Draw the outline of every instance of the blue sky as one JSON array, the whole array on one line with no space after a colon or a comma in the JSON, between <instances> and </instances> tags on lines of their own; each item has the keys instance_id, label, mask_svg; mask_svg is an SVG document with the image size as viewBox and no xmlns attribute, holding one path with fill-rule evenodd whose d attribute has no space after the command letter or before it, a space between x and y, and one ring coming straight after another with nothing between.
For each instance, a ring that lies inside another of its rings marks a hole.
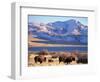
<instances>
[{"instance_id":1,"label":"blue sky","mask_svg":"<svg viewBox=\"0 0 100 82\"><path fill-rule=\"evenodd\" d=\"M86 17L78 17L64 16L43 16L33 15L29 15L28 18L28 22L32 22L41 23L45 23L46 24L51 22L60 21L66 21L72 19L76 19L74 20L79 21L83 24L88 26L88 18Z\"/></svg>"}]
</instances>

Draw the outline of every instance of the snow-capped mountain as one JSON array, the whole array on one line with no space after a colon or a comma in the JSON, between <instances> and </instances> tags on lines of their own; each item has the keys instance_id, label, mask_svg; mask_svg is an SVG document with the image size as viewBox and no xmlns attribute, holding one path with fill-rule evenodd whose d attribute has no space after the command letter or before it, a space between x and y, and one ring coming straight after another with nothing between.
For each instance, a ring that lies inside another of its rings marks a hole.
<instances>
[{"instance_id":1,"label":"snow-capped mountain","mask_svg":"<svg viewBox=\"0 0 100 82\"><path fill-rule=\"evenodd\" d=\"M37 38L40 38L53 41L61 41L72 42L87 43L87 39L88 27L82 24L78 21L71 19L72 20L62 21L58 21L46 24L42 23L30 23L28 24L28 28L29 34L31 31L33 35L37 35Z\"/></svg>"}]
</instances>

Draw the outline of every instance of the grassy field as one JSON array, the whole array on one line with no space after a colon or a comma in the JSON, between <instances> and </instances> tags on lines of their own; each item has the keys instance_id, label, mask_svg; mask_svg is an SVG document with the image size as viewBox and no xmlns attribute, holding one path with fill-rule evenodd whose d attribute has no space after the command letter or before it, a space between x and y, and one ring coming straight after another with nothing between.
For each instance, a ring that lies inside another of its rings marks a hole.
<instances>
[{"instance_id":1,"label":"grassy field","mask_svg":"<svg viewBox=\"0 0 100 82\"><path fill-rule=\"evenodd\" d=\"M55 66L64 65L69 65L64 63L65 62L60 62L59 64L59 59L57 58L52 58L52 55L56 53L52 52L51 52L47 55L43 55L48 59L46 61L41 63L39 62L36 63L34 59L36 56L39 56L39 53L37 52L32 53L34 52L30 52L28 55L28 67L37 66ZM70 65L83 64L81 63L77 63L77 61L73 61L68 64ZM87 55L86 53L81 53L81 57L83 57ZM51 60L53 60L53 62L48 62L49 58Z\"/></svg>"}]
</instances>

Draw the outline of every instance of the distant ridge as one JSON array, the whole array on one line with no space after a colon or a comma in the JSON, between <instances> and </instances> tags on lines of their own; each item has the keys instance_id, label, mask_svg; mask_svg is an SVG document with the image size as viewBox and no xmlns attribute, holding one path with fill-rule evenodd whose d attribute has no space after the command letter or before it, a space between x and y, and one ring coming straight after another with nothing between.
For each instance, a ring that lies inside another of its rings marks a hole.
<instances>
[{"instance_id":1,"label":"distant ridge","mask_svg":"<svg viewBox=\"0 0 100 82\"><path fill-rule=\"evenodd\" d=\"M42 23L31 23L33 22L28 23L28 33L29 33L31 32L34 38L34 35L36 39L37 38L53 41L57 41L61 42L66 41L66 42L70 42L74 43L72 42L83 44L87 44L87 39L88 35L87 37L88 31L88 26L81 24L82 23L73 19L69 19L71 20L63 21L57 21L50 23L46 24Z\"/></svg>"}]
</instances>

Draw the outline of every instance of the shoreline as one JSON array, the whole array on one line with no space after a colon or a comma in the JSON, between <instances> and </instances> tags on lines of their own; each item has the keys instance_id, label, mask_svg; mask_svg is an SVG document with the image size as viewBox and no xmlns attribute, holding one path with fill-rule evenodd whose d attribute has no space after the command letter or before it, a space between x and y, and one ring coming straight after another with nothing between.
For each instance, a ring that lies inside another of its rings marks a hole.
<instances>
[{"instance_id":1,"label":"shoreline","mask_svg":"<svg viewBox=\"0 0 100 82\"><path fill-rule=\"evenodd\" d=\"M69 52L70 53L74 51L47 51L50 53L57 52L55 53L65 52ZM39 51L28 51L28 53L37 53L41 51ZM77 51L80 53L87 53L89 52L83 51Z\"/></svg>"},{"instance_id":2,"label":"shoreline","mask_svg":"<svg viewBox=\"0 0 100 82\"><path fill-rule=\"evenodd\" d=\"M45 40L44 40L36 38L29 38L28 42L28 46L29 48L34 47L54 47L52 46L58 47L62 47L60 46L67 47L88 47L88 45L85 45L81 44L83 45L73 44L53 44L47 43L49 44L44 43L40 43L32 42L33 41L47 41Z\"/></svg>"}]
</instances>

